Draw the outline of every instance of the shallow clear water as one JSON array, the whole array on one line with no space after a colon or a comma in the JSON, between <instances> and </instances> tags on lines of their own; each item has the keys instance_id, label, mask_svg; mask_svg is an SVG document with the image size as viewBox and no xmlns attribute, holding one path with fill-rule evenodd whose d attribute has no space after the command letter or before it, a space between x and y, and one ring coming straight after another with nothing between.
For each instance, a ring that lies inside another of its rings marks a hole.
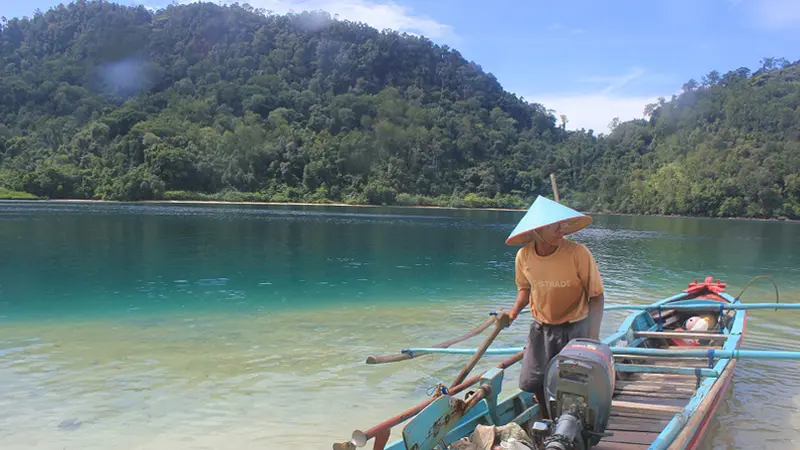
<instances>
[{"instance_id":1,"label":"shallow clear water","mask_svg":"<svg viewBox=\"0 0 800 450\"><path fill-rule=\"evenodd\" d=\"M439 381L450 383L468 358L456 356L431 356L397 364L370 366L363 363L367 355L393 353L407 346L427 346L462 334L498 307L509 307L514 299L513 270L514 249L502 243L522 212L419 209L270 206L200 206L0 202L0 449L328 449L333 442L347 439L354 428L366 428L425 399L427 390ZM800 225L794 223L615 216L596 216L594 225L573 237L593 249L605 280L608 303L650 302L675 293L690 281L710 274L729 282L735 296L754 275L769 274L779 285L782 302L800 301ZM732 391L713 423L705 449L796 448L800 438L800 363L792 361L742 361L738 366ZM761 310L750 314L744 348L798 350L797 313ZM774 288L765 280L758 280L744 295L745 302L774 301ZM523 346L527 323L524 319L502 334L495 345ZM624 311L605 314L603 336L615 330L624 318ZM478 365L476 372L499 361L496 356ZM517 372L511 369L506 384L513 389ZM482 335L458 346L478 346Z\"/></svg>"}]
</instances>

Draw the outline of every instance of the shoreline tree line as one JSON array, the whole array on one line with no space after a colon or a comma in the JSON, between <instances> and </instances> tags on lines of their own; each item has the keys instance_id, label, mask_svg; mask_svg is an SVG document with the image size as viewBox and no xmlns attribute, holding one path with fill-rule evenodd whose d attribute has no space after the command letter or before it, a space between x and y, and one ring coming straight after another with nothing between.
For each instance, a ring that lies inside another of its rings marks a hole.
<instances>
[{"instance_id":1,"label":"shoreline tree line","mask_svg":"<svg viewBox=\"0 0 800 450\"><path fill-rule=\"evenodd\" d=\"M611 123L610 130L570 130L543 105L529 102L505 91L495 77L451 48L434 44L428 39L333 19L327 13L274 14L245 5L222 6L207 3L167 7L157 11L100 1L80 0L23 18L0 19L0 197L26 197L127 200L181 199L487 207L527 207L537 194L550 195L549 173L556 173L563 202L586 211L719 217L800 218L800 64L780 58L764 58L756 72L743 67L726 73L713 72L683 85L681 94L646 106L647 119Z\"/></svg>"}]
</instances>

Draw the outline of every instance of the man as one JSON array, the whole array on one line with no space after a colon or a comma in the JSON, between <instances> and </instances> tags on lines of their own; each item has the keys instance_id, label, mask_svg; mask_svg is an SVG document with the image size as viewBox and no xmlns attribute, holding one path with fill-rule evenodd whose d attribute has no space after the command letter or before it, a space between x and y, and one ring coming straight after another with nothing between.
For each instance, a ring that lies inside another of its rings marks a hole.
<instances>
[{"instance_id":1,"label":"man","mask_svg":"<svg viewBox=\"0 0 800 450\"><path fill-rule=\"evenodd\" d=\"M591 224L591 218L540 195L505 242L510 245L524 245L516 254L516 269L517 299L508 317L513 321L527 304L533 317L523 358L519 384L521 390L533 393L542 409L542 417L548 418L543 384L545 371L550 360L559 353L570 340L576 338L598 339L603 314L604 296L603 282L592 254L585 245L568 240L564 236L580 230Z\"/></svg>"}]
</instances>

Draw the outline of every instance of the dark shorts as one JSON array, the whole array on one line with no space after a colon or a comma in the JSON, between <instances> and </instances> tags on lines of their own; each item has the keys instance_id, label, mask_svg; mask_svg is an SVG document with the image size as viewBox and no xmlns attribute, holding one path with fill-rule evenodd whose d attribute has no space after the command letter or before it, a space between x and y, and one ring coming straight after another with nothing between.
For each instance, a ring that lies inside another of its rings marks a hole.
<instances>
[{"instance_id":1,"label":"dark shorts","mask_svg":"<svg viewBox=\"0 0 800 450\"><path fill-rule=\"evenodd\" d=\"M524 351L519 382L520 390L533 393L542 388L544 377L549 361L563 349L569 341L575 338L587 338L589 330L589 318L577 322L554 325L547 325L534 320L530 328L526 346Z\"/></svg>"}]
</instances>

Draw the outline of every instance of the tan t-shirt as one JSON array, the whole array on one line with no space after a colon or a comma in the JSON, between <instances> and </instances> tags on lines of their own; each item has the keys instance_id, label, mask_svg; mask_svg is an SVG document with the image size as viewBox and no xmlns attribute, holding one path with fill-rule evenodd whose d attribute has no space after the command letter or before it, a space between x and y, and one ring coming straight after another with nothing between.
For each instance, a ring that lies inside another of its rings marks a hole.
<instances>
[{"instance_id":1,"label":"tan t-shirt","mask_svg":"<svg viewBox=\"0 0 800 450\"><path fill-rule=\"evenodd\" d=\"M588 316L588 303L584 290L588 288L590 297L599 296L604 290L603 282L592 254L586 246L563 238L561 244L553 254L544 257L537 254L532 242L518 250L516 257L516 282L518 290L531 289L529 302L532 316L538 321L547 324L559 324L581 320Z\"/></svg>"}]
</instances>

